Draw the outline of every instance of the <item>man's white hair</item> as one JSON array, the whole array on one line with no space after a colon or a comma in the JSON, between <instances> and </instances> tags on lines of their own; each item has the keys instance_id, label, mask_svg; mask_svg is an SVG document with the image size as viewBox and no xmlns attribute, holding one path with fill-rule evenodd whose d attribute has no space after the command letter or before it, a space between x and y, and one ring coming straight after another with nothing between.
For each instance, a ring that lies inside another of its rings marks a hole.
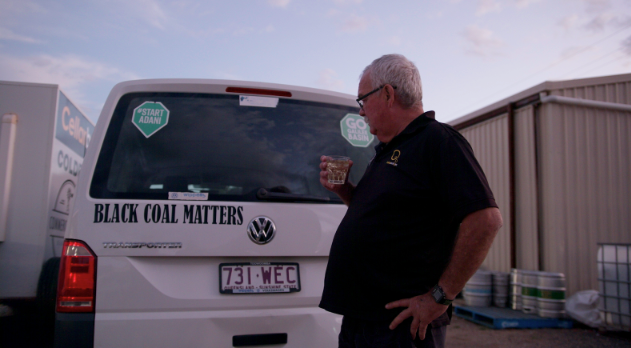
<instances>
[{"instance_id":1,"label":"man's white hair","mask_svg":"<svg viewBox=\"0 0 631 348\"><path fill-rule=\"evenodd\" d=\"M420 74L415 64L402 55L398 54L388 54L376 59L369 65L365 68L360 76L360 80L367 72L370 76L372 88L377 88L385 84L389 84L397 87L395 93L401 104L404 108L409 108L417 106L422 106L422 87Z\"/></svg>"}]
</instances>

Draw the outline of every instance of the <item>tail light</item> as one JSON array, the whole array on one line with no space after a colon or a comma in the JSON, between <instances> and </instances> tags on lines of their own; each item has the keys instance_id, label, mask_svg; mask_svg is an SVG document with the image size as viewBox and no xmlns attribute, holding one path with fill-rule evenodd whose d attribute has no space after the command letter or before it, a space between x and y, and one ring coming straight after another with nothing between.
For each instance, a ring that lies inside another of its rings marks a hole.
<instances>
[{"instance_id":1,"label":"tail light","mask_svg":"<svg viewBox=\"0 0 631 348\"><path fill-rule=\"evenodd\" d=\"M225 92L232 93L249 94L260 95L264 95L284 97L292 97L292 93L287 91L272 90L266 89L247 88L237 87L227 87Z\"/></svg>"},{"instance_id":2,"label":"tail light","mask_svg":"<svg viewBox=\"0 0 631 348\"><path fill-rule=\"evenodd\" d=\"M94 312L96 280L96 257L94 254L84 242L72 240L65 240L61 257L56 310L59 312Z\"/></svg>"}]
</instances>

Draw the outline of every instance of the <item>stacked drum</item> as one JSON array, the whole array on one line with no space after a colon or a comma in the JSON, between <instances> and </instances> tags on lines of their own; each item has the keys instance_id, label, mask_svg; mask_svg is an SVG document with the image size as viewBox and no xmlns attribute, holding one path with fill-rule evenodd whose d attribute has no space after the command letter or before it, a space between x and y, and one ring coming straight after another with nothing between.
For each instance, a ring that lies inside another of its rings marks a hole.
<instances>
[{"instance_id":1,"label":"stacked drum","mask_svg":"<svg viewBox=\"0 0 631 348\"><path fill-rule=\"evenodd\" d=\"M558 273L512 269L510 275L510 308L517 310L521 310L525 313L530 313L537 314L541 317L556 318L561 318L565 317L565 277L563 273Z\"/></svg>"},{"instance_id":2,"label":"stacked drum","mask_svg":"<svg viewBox=\"0 0 631 348\"><path fill-rule=\"evenodd\" d=\"M493 304L497 307L504 308L507 304L507 300L509 292L509 273L503 272L493 272Z\"/></svg>"},{"instance_id":3,"label":"stacked drum","mask_svg":"<svg viewBox=\"0 0 631 348\"><path fill-rule=\"evenodd\" d=\"M488 307L492 303L497 307L506 307L508 301L510 308L528 313L537 314L542 317L553 318L565 318L565 277L563 273L558 273L512 269L510 273L500 272L493 272L478 270L467 283L464 290L464 295L467 306L482 307Z\"/></svg>"},{"instance_id":4,"label":"stacked drum","mask_svg":"<svg viewBox=\"0 0 631 348\"><path fill-rule=\"evenodd\" d=\"M489 307L492 301L492 273L487 271L478 270L465 285L464 296L467 306L482 307Z\"/></svg>"},{"instance_id":5,"label":"stacked drum","mask_svg":"<svg viewBox=\"0 0 631 348\"><path fill-rule=\"evenodd\" d=\"M510 275L510 308L514 310L522 310L522 305L521 284L522 280L521 275L521 270L517 269L512 269Z\"/></svg>"},{"instance_id":6,"label":"stacked drum","mask_svg":"<svg viewBox=\"0 0 631 348\"><path fill-rule=\"evenodd\" d=\"M540 317L561 318L565 316L565 277L563 273L539 272L538 274L537 297L537 311Z\"/></svg>"},{"instance_id":7,"label":"stacked drum","mask_svg":"<svg viewBox=\"0 0 631 348\"><path fill-rule=\"evenodd\" d=\"M522 295L522 309L524 313L537 313L537 297L538 275L539 271L533 271L521 270L522 281L521 285Z\"/></svg>"}]
</instances>

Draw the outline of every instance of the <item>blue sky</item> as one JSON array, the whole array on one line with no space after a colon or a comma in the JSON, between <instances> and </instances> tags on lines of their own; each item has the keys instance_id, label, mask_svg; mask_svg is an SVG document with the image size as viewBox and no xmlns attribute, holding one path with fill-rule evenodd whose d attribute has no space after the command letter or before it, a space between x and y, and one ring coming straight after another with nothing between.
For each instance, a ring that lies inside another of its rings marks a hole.
<instances>
[{"instance_id":1,"label":"blue sky","mask_svg":"<svg viewBox=\"0 0 631 348\"><path fill-rule=\"evenodd\" d=\"M447 122L544 81L631 73L631 0L424 0L408 1L332 0L311 1L303 0L200 1L186 0L124 0L76 1L0 0L0 80L48 83L58 84L92 120L96 121L110 89L120 81L145 78L211 78L261 81L327 89L356 95L359 72L375 58L388 53L401 53L417 64L423 80L425 110L436 110L438 119Z\"/></svg>"}]
</instances>

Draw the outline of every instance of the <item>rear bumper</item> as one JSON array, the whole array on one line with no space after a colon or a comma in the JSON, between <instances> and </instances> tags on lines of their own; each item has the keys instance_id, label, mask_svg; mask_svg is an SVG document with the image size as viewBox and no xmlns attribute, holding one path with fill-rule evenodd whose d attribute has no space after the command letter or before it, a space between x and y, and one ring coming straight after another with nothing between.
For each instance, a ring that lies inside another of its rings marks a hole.
<instances>
[{"instance_id":1,"label":"rear bumper","mask_svg":"<svg viewBox=\"0 0 631 348\"><path fill-rule=\"evenodd\" d=\"M317 307L300 308L204 311L125 313L96 313L94 342L97 347L136 347L140 346L161 347L230 347L240 340L254 338L248 345L258 342L263 346L268 339L279 339L279 347L336 347L341 324L341 317L318 308ZM280 342L286 339L286 344Z\"/></svg>"},{"instance_id":2,"label":"rear bumper","mask_svg":"<svg viewBox=\"0 0 631 348\"><path fill-rule=\"evenodd\" d=\"M95 313L56 313L54 343L54 348L94 347L95 318Z\"/></svg>"}]
</instances>

